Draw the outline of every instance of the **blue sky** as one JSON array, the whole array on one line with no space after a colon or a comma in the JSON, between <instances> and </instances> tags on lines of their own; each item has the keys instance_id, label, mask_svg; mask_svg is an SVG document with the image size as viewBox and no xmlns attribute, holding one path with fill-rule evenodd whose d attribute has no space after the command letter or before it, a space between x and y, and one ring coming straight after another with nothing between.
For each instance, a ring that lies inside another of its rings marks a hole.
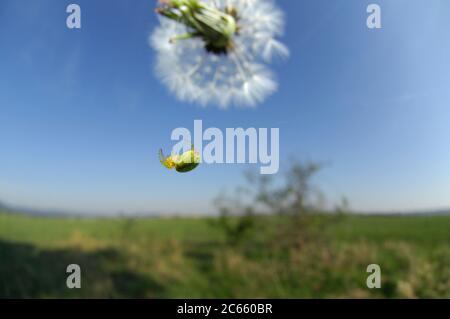
<instances>
[{"instance_id":1,"label":"blue sky","mask_svg":"<svg viewBox=\"0 0 450 319\"><path fill-rule=\"evenodd\" d=\"M230 109L225 111L178 102L155 77L153 69L155 55L146 40L156 24L153 0L80 0L74 1L48 0L32 1L0 0L0 200L32 207L106 213L129 212L163 212L202 213L211 212L211 199L220 192L242 182L241 172L250 167L243 165L204 165L190 174L182 175L163 169L155 156L159 148L171 149L170 134L175 127L193 128L194 119L202 119L204 127L280 127L281 173L289 164L290 156L323 162L327 164L316 180L331 202L342 196L348 197L353 208L360 210L402 210L450 207L450 2L446 0L416 0L376 1L382 8L382 30L369 30L366 26L366 7L372 1L352 0L280 0L276 2L287 12L287 26L284 41L291 50L290 60L273 65L280 82L280 90L256 109ZM82 30L66 29L66 5L76 3L82 7Z\"/></svg>"}]
</instances>

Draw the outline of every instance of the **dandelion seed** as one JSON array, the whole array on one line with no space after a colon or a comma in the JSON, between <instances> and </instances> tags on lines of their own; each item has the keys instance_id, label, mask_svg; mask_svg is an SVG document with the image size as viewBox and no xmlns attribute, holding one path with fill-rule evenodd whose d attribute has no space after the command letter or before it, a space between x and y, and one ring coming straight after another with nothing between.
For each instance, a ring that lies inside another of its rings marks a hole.
<instances>
[{"instance_id":1,"label":"dandelion seed","mask_svg":"<svg viewBox=\"0 0 450 319\"><path fill-rule=\"evenodd\" d=\"M160 79L179 100L207 105L213 104L225 109L231 105L256 106L277 90L278 85L268 65L275 57L286 58L290 55L288 48L276 39L283 34L284 20L282 11L270 0L159 0L159 6L156 11L161 15L160 24L153 33L150 39L152 47L157 51L157 59L156 72Z\"/></svg>"}]
</instances>

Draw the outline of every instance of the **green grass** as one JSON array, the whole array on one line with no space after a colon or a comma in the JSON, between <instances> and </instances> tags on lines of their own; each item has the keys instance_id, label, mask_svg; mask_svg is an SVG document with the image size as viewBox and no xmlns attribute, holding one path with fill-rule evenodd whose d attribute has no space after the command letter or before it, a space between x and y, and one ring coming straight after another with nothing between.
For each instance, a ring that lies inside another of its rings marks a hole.
<instances>
[{"instance_id":1,"label":"green grass","mask_svg":"<svg viewBox=\"0 0 450 319\"><path fill-rule=\"evenodd\" d=\"M419 245L438 245L450 241L450 216L415 216L411 217L405 216L356 216L350 218L347 223L341 223L332 228L332 234L339 240L352 241L356 239L363 239L375 242L381 242L389 240L400 241L407 241Z\"/></svg>"},{"instance_id":2,"label":"green grass","mask_svg":"<svg viewBox=\"0 0 450 319\"><path fill-rule=\"evenodd\" d=\"M304 236L305 229L298 232L299 244L279 249L283 236L275 217L259 217L254 233L239 246L228 246L220 228L213 226L212 219L201 218L133 219L87 219L32 217L14 214L0 213L0 298L76 297L89 298L143 297L148 298L239 298L363 297L405 298L428 297L433 298L450 297L450 216L419 217L383 216L346 216L339 220L329 217L319 217L327 226L311 231L312 236ZM373 262L382 267L382 289L369 290L366 286L366 266ZM66 266L73 263L82 266L82 289L66 289Z\"/></svg>"}]
</instances>

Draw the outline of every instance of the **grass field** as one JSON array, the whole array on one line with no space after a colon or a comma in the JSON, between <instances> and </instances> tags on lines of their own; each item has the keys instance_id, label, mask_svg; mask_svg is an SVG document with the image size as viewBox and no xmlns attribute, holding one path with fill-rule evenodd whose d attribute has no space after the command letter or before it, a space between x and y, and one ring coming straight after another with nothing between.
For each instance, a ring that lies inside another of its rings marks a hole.
<instances>
[{"instance_id":1,"label":"grass field","mask_svg":"<svg viewBox=\"0 0 450 319\"><path fill-rule=\"evenodd\" d=\"M209 218L125 219L87 219L32 217L14 214L0 213L0 298L52 298L56 297L71 298L132 298L136 297L153 298L267 298L349 297L354 298L433 298L450 297L450 216L419 217L381 216L345 216L341 220L330 222L327 227L316 229L313 235L298 246L280 250L272 238L278 227L274 217L260 217L253 235L240 246L228 245L221 230ZM382 271L382 288L370 290L366 286L366 266L373 263L380 264ZM82 270L82 288L70 290L66 286L66 267L70 264L79 264ZM333 218L321 216L325 220Z\"/></svg>"}]
</instances>

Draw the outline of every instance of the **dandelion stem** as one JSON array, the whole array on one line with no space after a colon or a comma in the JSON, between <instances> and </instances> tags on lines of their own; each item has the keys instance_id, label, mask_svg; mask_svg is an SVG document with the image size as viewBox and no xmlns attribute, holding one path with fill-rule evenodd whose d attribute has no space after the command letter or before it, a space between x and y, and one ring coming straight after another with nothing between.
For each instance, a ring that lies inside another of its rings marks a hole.
<instances>
[{"instance_id":1,"label":"dandelion stem","mask_svg":"<svg viewBox=\"0 0 450 319\"><path fill-rule=\"evenodd\" d=\"M191 30L188 34L174 37L173 40L188 39L194 37L199 37L203 39L205 43L205 48L209 51L215 53L226 53L232 46L232 38L237 30L236 20L233 16L216 8L214 4L210 5L196 0L160 0L161 6L156 9L156 12L167 18L183 24Z\"/></svg>"}]
</instances>

